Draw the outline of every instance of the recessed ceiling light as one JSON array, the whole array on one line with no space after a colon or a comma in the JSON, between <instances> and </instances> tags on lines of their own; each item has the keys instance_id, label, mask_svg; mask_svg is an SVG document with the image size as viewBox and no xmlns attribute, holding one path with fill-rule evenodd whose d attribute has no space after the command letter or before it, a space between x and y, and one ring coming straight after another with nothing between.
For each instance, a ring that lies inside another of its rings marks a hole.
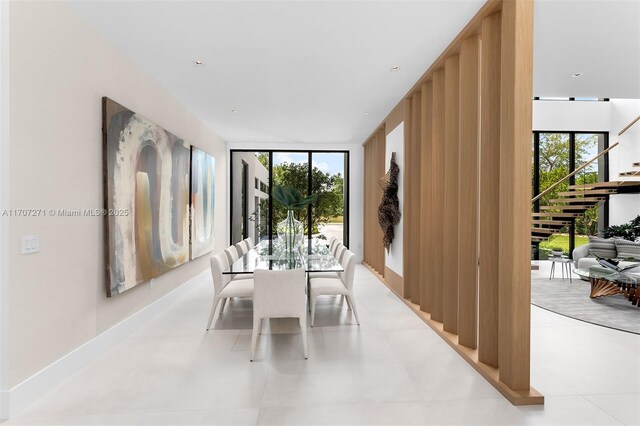
<instances>
[{"instance_id":1,"label":"recessed ceiling light","mask_svg":"<svg viewBox=\"0 0 640 426\"><path fill-rule=\"evenodd\" d=\"M582 74L581 72L577 72L573 74L572 73L571 77L576 78L577 78L583 75Z\"/></svg>"},{"instance_id":2,"label":"recessed ceiling light","mask_svg":"<svg viewBox=\"0 0 640 426\"><path fill-rule=\"evenodd\" d=\"M369 112L364 112L364 115L369 115Z\"/></svg>"},{"instance_id":3,"label":"recessed ceiling light","mask_svg":"<svg viewBox=\"0 0 640 426\"><path fill-rule=\"evenodd\" d=\"M204 65L204 62L201 60L195 60L194 63L196 66L200 66Z\"/></svg>"},{"instance_id":4,"label":"recessed ceiling light","mask_svg":"<svg viewBox=\"0 0 640 426\"><path fill-rule=\"evenodd\" d=\"M230 112L233 113L237 113L237 110L235 109L231 109Z\"/></svg>"},{"instance_id":5,"label":"recessed ceiling light","mask_svg":"<svg viewBox=\"0 0 640 426\"><path fill-rule=\"evenodd\" d=\"M394 71L398 71L400 67L398 66L394 66L389 70Z\"/></svg>"}]
</instances>

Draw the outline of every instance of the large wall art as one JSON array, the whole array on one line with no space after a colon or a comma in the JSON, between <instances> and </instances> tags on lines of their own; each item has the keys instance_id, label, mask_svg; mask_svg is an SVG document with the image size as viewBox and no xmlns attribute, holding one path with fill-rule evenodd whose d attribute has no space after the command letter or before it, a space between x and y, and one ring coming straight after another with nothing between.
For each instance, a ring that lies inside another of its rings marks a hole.
<instances>
[{"instance_id":1,"label":"large wall art","mask_svg":"<svg viewBox=\"0 0 640 426\"><path fill-rule=\"evenodd\" d=\"M215 170L215 158L192 145L191 150L191 260L213 250L214 246L214 240Z\"/></svg>"},{"instance_id":2,"label":"large wall art","mask_svg":"<svg viewBox=\"0 0 640 426\"><path fill-rule=\"evenodd\" d=\"M108 98L103 98L104 177L107 246L107 296L120 293L162 274L189 260L189 213L190 147L181 139L139 115Z\"/></svg>"}]
</instances>

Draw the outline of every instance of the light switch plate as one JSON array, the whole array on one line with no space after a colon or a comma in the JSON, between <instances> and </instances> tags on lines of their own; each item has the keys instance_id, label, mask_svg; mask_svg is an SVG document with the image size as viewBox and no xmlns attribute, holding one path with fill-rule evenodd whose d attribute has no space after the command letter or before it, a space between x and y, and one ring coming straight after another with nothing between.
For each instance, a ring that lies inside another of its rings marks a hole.
<instances>
[{"instance_id":1,"label":"light switch plate","mask_svg":"<svg viewBox=\"0 0 640 426\"><path fill-rule=\"evenodd\" d=\"M21 244L21 253L26 254L35 253L40 251L39 239L39 235L22 235Z\"/></svg>"}]
</instances>

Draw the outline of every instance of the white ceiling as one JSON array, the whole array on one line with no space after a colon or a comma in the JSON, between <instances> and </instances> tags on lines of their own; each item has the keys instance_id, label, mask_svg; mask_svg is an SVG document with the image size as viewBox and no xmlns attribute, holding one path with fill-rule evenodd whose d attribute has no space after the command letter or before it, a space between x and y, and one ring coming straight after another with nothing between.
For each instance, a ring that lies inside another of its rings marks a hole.
<instances>
[{"instance_id":1,"label":"white ceiling","mask_svg":"<svg viewBox=\"0 0 640 426\"><path fill-rule=\"evenodd\" d=\"M640 98L640 0L600 0L596 1L556 0L538 0L535 4L534 29L534 96L551 97ZM582 73L579 78L572 78L571 74Z\"/></svg>"},{"instance_id":2,"label":"white ceiling","mask_svg":"<svg viewBox=\"0 0 640 426\"><path fill-rule=\"evenodd\" d=\"M484 0L396 1L101 1L69 2L85 19L225 139L230 142L362 143L482 5ZM541 0L536 3L534 96L640 97L640 1L561 1ZM568 77L575 72L583 72L583 77L577 79ZM205 65L199 68L192 63L201 58ZM401 67L396 73L389 70L394 64Z\"/></svg>"}]
</instances>

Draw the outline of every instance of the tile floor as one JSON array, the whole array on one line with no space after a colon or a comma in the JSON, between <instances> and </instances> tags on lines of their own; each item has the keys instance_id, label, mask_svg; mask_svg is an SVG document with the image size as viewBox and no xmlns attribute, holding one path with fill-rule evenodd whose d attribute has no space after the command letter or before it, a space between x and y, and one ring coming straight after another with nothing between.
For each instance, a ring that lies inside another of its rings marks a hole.
<instances>
[{"instance_id":1,"label":"tile floor","mask_svg":"<svg viewBox=\"0 0 640 426\"><path fill-rule=\"evenodd\" d=\"M257 362L249 363L251 315L250 302L235 300L209 333L204 331L212 295L211 283L203 281L173 306L2 426L25 424L219 424L300 425L335 424L353 425L388 424L572 424L579 425L640 424L640 337L576 321L532 307L532 384L547 397L544 407L513 407L365 268L358 265L355 285L361 326L356 326L345 307L327 296L317 310L316 327L309 329L309 360L303 359L300 335L296 320L273 320L263 329Z\"/></svg>"}]
</instances>

